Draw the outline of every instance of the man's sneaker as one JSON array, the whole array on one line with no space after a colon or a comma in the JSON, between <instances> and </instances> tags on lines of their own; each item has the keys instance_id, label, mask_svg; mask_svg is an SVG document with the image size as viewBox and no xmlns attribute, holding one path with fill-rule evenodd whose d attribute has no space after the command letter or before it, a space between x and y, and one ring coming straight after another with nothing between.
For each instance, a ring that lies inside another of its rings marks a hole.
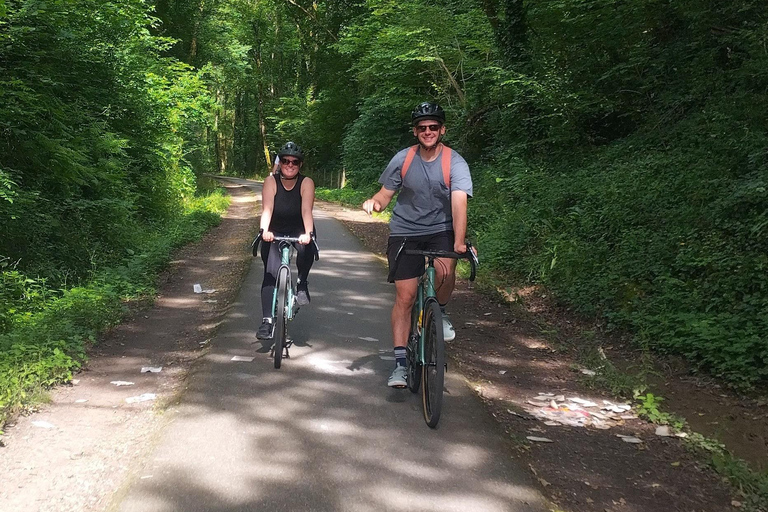
<instances>
[{"instance_id":1,"label":"man's sneaker","mask_svg":"<svg viewBox=\"0 0 768 512\"><path fill-rule=\"evenodd\" d=\"M407 387L407 376L406 367L397 364L393 371L388 380L388 386L400 389Z\"/></svg>"},{"instance_id":2,"label":"man's sneaker","mask_svg":"<svg viewBox=\"0 0 768 512\"><path fill-rule=\"evenodd\" d=\"M257 338L261 340L267 340L272 339L273 335L274 324L270 318L264 318L261 325L257 331Z\"/></svg>"},{"instance_id":3,"label":"man's sneaker","mask_svg":"<svg viewBox=\"0 0 768 512\"><path fill-rule=\"evenodd\" d=\"M308 286L306 282L302 282L297 285L297 303L301 306L309 304L311 299L308 290Z\"/></svg>"},{"instance_id":4,"label":"man's sneaker","mask_svg":"<svg viewBox=\"0 0 768 512\"><path fill-rule=\"evenodd\" d=\"M452 324L446 314L442 314L442 319L443 331L444 337L444 341L451 341L455 339L456 334Z\"/></svg>"}]
</instances>

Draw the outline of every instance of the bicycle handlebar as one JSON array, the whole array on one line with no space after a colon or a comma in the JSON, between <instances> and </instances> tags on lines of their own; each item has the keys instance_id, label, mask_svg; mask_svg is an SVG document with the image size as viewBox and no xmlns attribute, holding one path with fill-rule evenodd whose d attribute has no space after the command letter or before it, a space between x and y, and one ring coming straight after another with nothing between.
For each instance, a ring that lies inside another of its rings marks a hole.
<instances>
[{"instance_id":1,"label":"bicycle handlebar","mask_svg":"<svg viewBox=\"0 0 768 512\"><path fill-rule=\"evenodd\" d=\"M395 267L399 261L399 257L402 252L411 255L420 255L431 259L438 258L466 259L470 262L471 268L469 281L474 281L476 276L476 270L479 263L476 253L473 250L472 244L468 241L466 241L467 251L464 253L457 253L453 251L417 250L419 249L406 249L403 251L406 241L404 240L396 256L396 260Z\"/></svg>"},{"instance_id":2,"label":"bicycle handlebar","mask_svg":"<svg viewBox=\"0 0 768 512\"><path fill-rule=\"evenodd\" d=\"M253 257L257 256L258 247L259 243L264 242L262 237L263 233L263 230L260 230L257 236L251 244ZM274 242L278 242L299 243L299 237L291 237L279 236L275 235L272 241ZM310 232L311 241L315 248L315 261L319 261L319 249L314 232Z\"/></svg>"}]
</instances>

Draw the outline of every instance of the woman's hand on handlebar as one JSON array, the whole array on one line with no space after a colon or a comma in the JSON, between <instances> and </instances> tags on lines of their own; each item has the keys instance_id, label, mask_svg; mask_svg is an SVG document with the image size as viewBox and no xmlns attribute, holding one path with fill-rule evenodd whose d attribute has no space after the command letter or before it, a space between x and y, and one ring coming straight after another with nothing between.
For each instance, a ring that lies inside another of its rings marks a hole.
<instances>
[{"instance_id":1,"label":"woman's hand on handlebar","mask_svg":"<svg viewBox=\"0 0 768 512\"><path fill-rule=\"evenodd\" d=\"M274 239L274 233L270 231L266 230L262 233L262 240L265 242L272 242Z\"/></svg>"},{"instance_id":2,"label":"woman's hand on handlebar","mask_svg":"<svg viewBox=\"0 0 768 512\"><path fill-rule=\"evenodd\" d=\"M311 241L311 235L306 233L301 235L298 238L298 243L302 245L306 245L310 243Z\"/></svg>"}]
</instances>

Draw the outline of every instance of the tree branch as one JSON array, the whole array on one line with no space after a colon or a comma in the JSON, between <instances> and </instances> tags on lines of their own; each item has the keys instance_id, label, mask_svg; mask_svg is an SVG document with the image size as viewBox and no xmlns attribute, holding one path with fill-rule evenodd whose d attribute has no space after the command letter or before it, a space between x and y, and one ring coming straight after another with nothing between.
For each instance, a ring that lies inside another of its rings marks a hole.
<instances>
[{"instance_id":1,"label":"tree branch","mask_svg":"<svg viewBox=\"0 0 768 512\"><path fill-rule=\"evenodd\" d=\"M332 37L334 41L338 41L338 37L333 33L318 20L315 14L314 14L298 3L294 0L286 0L286 2L298 8L302 11L320 27L324 30Z\"/></svg>"}]
</instances>

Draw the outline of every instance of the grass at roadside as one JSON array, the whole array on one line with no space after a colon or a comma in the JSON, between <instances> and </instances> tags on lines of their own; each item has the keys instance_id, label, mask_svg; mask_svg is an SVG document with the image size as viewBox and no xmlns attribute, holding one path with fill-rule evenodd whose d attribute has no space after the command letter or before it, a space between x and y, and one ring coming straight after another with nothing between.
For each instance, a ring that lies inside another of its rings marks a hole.
<instances>
[{"instance_id":1,"label":"grass at roadside","mask_svg":"<svg viewBox=\"0 0 768 512\"><path fill-rule=\"evenodd\" d=\"M350 188L331 189L319 187L316 190L316 195L317 199L328 202L340 204L345 206L356 207L360 207L365 200L371 197L372 194L362 191L354 190Z\"/></svg>"},{"instance_id":2,"label":"grass at roadside","mask_svg":"<svg viewBox=\"0 0 768 512\"><path fill-rule=\"evenodd\" d=\"M4 328L0 333L0 427L14 414L40 401L44 390L71 379L73 374L85 361L87 347L96 342L96 338L101 331L118 323L126 313L129 302L153 297L157 275L167 264L174 249L200 238L205 231L220 222L221 215L227 208L229 200L220 189L188 201L183 213L153 230L142 234L142 245L131 252L120 265L95 271L91 279L83 285L62 290L47 289L44 281L31 279L13 270L7 263L0 274L4 288L17 290L23 299L9 307L2 307Z\"/></svg>"},{"instance_id":3,"label":"grass at roadside","mask_svg":"<svg viewBox=\"0 0 768 512\"><path fill-rule=\"evenodd\" d=\"M316 188L316 198L319 200L338 204L355 209L362 207L363 202L372 197L378 190L362 191L354 190L350 188L333 189L321 188ZM373 213L374 216L379 217L388 222L390 218L396 199L396 195L385 210L379 213Z\"/></svg>"}]
</instances>

